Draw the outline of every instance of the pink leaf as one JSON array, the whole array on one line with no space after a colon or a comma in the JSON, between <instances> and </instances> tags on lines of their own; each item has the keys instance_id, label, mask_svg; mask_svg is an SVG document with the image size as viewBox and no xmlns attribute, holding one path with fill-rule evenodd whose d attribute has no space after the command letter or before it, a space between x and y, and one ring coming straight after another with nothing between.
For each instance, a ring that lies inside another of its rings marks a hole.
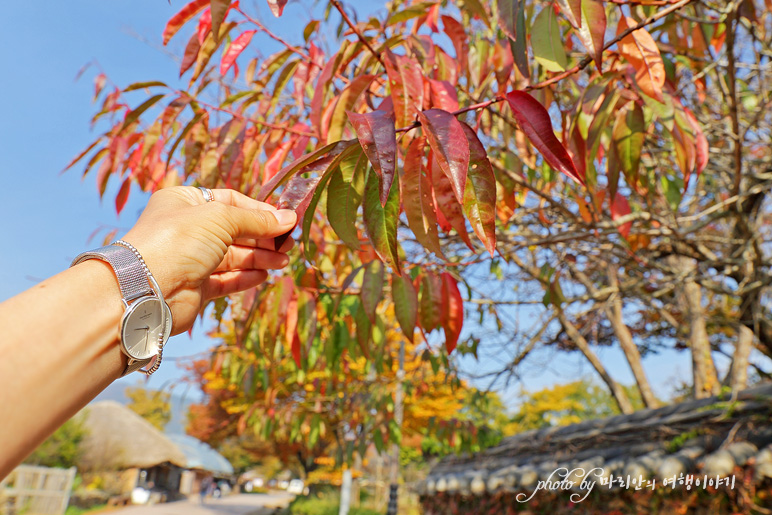
<instances>
[{"instance_id":1,"label":"pink leaf","mask_svg":"<svg viewBox=\"0 0 772 515\"><path fill-rule=\"evenodd\" d=\"M224 76L244 49L247 47L257 30L250 30L239 35L236 39L232 41L225 54L222 58L220 69L220 74Z\"/></svg>"},{"instance_id":2,"label":"pink leaf","mask_svg":"<svg viewBox=\"0 0 772 515\"><path fill-rule=\"evenodd\" d=\"M284 9L289 0L267 0L271 11L276 18L280 17L283 13Z\"/></svg>"},{"instance_id":3,"label":"pink leaf","mask_svg":"<svg viewBox=\"0 0 772 515\"><path fill-rule=\"evenodd\" d=\"M194 0L184 7L168 21L163 33L163 44L166 45L171 38L175 35L184 24L195 16L196 14L209 5L209 0Z\"/></svg>"}]
</instances>

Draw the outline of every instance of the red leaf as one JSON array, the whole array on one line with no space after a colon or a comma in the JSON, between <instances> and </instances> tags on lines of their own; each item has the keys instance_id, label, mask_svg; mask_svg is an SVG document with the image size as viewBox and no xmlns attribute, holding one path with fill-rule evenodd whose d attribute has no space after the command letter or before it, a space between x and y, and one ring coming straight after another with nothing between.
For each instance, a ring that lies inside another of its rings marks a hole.
<instances>
[{"instance_id":1,"label":"red leaf","mask_svg":"<svg viewBox=\"0 0 772 515\"><path fill-rule=\"evenodd\" d=\"M429 10L426 19L426 24L433 33L438 33L439 31L438 25L437 23L439 15L440 7L440 3L435 3Z\"/></svg>"},{"instance_id":2,"label":"red leaf","mask_svg":"<svg viewBox=\"0 0 772 515\"><path fill-rule=\"evenodd\" d=\"M359 142L372 165L379 179L381 205L385 207L394 178L396 167L396 156L397 152L395 120L392 113L384 111L375 111L365 114L360 114L352 112L347 112L348 117L355 129Z\"/></svg>"},{"instance_id":3,"label":"red leaf","mask_svg":"<svg viewBox=\"0 0 772 515\"><path fill-rule=\"evenodd\" d=\"M131 178L127 177L123 182L115 200L116 212L119 215L127 202L130 191L131 183Z\"/></svg>"},{"instance_id":4,"label":"red leaf","mask_svg":"<svg viewBox=\"0 0 772 515\"><path fill-rule=\"evenodd\" d=\"M297 214L298 222L302 218L310 202L316 188L320 180L320 177L306 178L296 175L287 183L280 197L277 205L278 209L289 209L294 210Z\"/></svg>"},{"instance_id":5,"label":"red leaf","mask_svg":"<svg viewBox=\"0 0 772 515\"><path fill-rule=\"evenodd\" d=\"M420 290L419 307L419 322L424 331L429 332L441 326L444 316L443 309L443 283L441 278L432 272L427 272L423 279Z\"/></svg>"},{"instance_id":6,"label":"red leaf","mask_svg":"<svg viewBox=\"0 0 772 515\"><path fill-rule=\"evenodd\" d=\"M631 213L631 210L627 199L618 192L610 206L612 218L614 221ZM627 239L631 229L632 222L627 222L618 227L618 229L622 236Z\"/></svg>"},{"instance_id":7,"label":"red leaf","mask_svg":"<svg viewBox=\"0 0 772 515\"><path fill-rule=\"evenodd\" d=\"M189 70L196 61L200 48L199 40L197 35L193 33L186 47L180 69L180 77L188 70Z\"/></svg>"},{"instance_id":8,"label":"red leaf","mask_svg":"<svg viewBox=\"0 0 772 515\"><path fill-rule=\"evenodd\" d=\"M702 130L700 125L695 116L690 109L684 107L685 113L694 133L695 139L696 158L695 162L697 177L703 172L707 165L709 156L709 144L707 139Z\"/></svg>"},{"instance_id":9,"label":"red leaf","mask_svg":"<svg viewBox=\"0 0 772 515\"><path fill-rule=\"evenodd\" d=\"M443 304L446 308L442 321L446 339L446 348L449 355L456 347L460 336L463 325L464 311L463 301L455 279L448 272L442 273Z\"/></svg>"},{"instance_id":10,"label":"red leaf","mask_svg":"<svg viewBox=\"0 0 772 515\"><path fill-rule=\"evenodd\" d=\"M382 55L388 75L397 123L403 127L413 123L416 115L423 107L423 75L420 65L410 57L397 55L387 49Z\"/></svg>"},{"instance_id":11,"label":"red leaf","mask_svg":"<svg viewBox=\"0 0 772 515\"><path fill-rule=\"evenodd\" d=\"M285 7L289 0L267 0L272 13L277 18L281 16Z\"/></svg>"},{"instance_id":12,"label":"red leaf","mask_svg":"<svg viewBox=\"0 0 772 515\"><path fill-rule=\"evenodd\" d=\"M420 244L440 257L445 259L441 249L438 235L436 210L431 193L431 184L428 177L424 175L422 166L425 146L426 142L425 138L421 137L413 140L407 152L404 163L403 203L409 226Z\"/></svg>"},{"instance_id":13,"label":"red leaf","mask_svg":"<svg viewBox=\"0 0 772 515\"><path fill-rule=\"evenodd\" d=\"M456 90L448 81L444 81L429 79L432 106L449 112L453 112L459 109L459 104Z\"/></svg>"},{"instance_id":14,"label":"red leaf","mask_svg":"<svg viewBox=\"0 0 772 515\"><path fill-rule=\"evenodd\" d=\"M527 36L525 24L525 0L501 0L498 2L499 18L499 25L509 38L514 59L515 64L522 75L526 78L530 78L530 70L528 64L527 47L526 42Z\"/></svg>"},{"instance_id":15,"label":"red leaf","mask_svg":"<svg viewBox=\"0 0 772 515\"><path fill-rule=\"evenodd\" d=\"M598 0L583 0L581 3L581 16L578 33L579 37L591 56L593 57L599 70L601 70L602 56L604 44L604 37L607 25L607 21L604 4Z\"/></svg>"},{"instance_id":16,"label":"red leaf","mask_svg":"<svg viewBox=\"0 0 772 515\"><path fill-rule=\"evenodd\" d=\"M469 151L469 145L462 125L452 113L438 109L432 109L417 114L424 129L425 133L440 168L450 180L459 205L463 203L468 168L470 156Z\"/></svg>"},{"instance_id":17,"label":"red leaf","mask_svg":"<svg viewBox=\"0 0 772 515\"><path fill-rule=\"evenodd\" d=\"M442 19L445 33L447 34L451 41L455 50L460 74L463 75L468 67L469 45L467 39L467 35L463 25L454 18L443 14Z\"/></svg>"},{"instance_id":18,"label":"red leaf","mask_svg":"<svg viewBox=\"0 0 772 515\"><path fill-rule=\"evenodd\" d=\"M581 10L582 0L557 0L560 7L560 11L564 14L573 27L578 28L582 27L582 15Z\"/></svg>"},{"instance_id":19,"label":"red leaf","mask_svg":"<svg viewBox=\"0 0 772 515\"><path fill-rule=\"evenodd\" d=\"M182 26L200 11L209 5L209 0L193 0L183 8L168 21L163 33L163 44L166 45L171 38L177 33Z\"/></svg>"},{"instance_id":20,"label":"red leaf","mask_svg":"<svg viewBox=\"0 0 772 515\"><path fill-rule=\"evenodd\" d=\"M276 147L267 160L264 166L263 182L265 183L271 180L280 170L293 145L294 141L290 139L282 142L280 145Z\"/></svg>"},{"instance_id":21,"label":"red leaf","mask_svg":"<svg viewBox=\"0 0 772 515\"><path fill-rule=\"evenodd\" d=\"M257 31L255 30L250 30L239 35L236 39L232 41L225 54L222 58L220 69L220 74L224 76L233 64L237 58L250 42L252 38Z\"/></svg>"},{"instance_id":22,"label":"red leaf","mask_svg":"<svg viewBox=\"0 0 772 515\"><path fill-rule=\"evenodd\" d=\"M495 227L496 183L492 166L488 158L487 153L474 130L466 124L461 123L469 144L470 154L470 161L463 205L464 212L469 220L473 229L486 248L493 256L496 245Z\"/></svg>"},{"instance_id":23,"label":"red leaf","mask_svg":"<svg viewBox=\"0 0 772 515\"><path fill-rule=\"evenodd\" d=\"M198 35L199 45L203 44L207 34L211 31L212 26L211 9L206 9L199 19L198 30Z\"/></svg>"},{"instance_id":24,"label":"red leaf","mask_svg":"<svg viewBox=\"0 0 772 515\"><path fill-rule=\"evenodd\" d=\"M434 201L434 205L440 209L436 210L438 222L445 232L449 231L451 227L455 229L464 242L470 249L474 249L469 238L461 206L455 197L450 181L440 169L436 159L431 153L430 156L429 177L432 188Z\"/></svg>"},{"instance_id":25,"label":"red leaf","mask_svg":"<svg viewBox=\"0 0 772 515\"><path fill-rule=\"evenodd\" d=\"M535 99L529 94L518 90L507 93L507 99L519 126L544 158L548 165L574 180L581 185L585 185L585 178L579 173L566 149L557 138L554 133L548 111Z\"/></svg>"}]
</instances>

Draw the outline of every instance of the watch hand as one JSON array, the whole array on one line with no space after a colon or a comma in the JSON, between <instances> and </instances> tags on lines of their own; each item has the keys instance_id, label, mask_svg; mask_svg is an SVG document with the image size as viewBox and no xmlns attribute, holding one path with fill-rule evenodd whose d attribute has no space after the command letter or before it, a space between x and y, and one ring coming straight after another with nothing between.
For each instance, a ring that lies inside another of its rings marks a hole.
<instances>
[{"instance_id":1,"label":"watch hand","mask_svg":"<svg viewBox=\"0 0 772 515\"><path fill-rule=\"evenodd\" d=\"M148 330L150 329L149 326L147 326L143 327L135 328L135 330Z\"/></svg>"}]
</instances>

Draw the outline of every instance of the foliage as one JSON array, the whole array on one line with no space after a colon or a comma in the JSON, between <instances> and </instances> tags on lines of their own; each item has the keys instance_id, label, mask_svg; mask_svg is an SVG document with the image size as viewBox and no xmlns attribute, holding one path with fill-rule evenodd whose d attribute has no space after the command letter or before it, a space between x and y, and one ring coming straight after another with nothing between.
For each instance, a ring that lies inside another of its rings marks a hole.
<instances>
[{"instance_id":1,"label":"foliage","mask_svg":"<svg viewBox=\"0 0 772 515\"><path fill-rule=\"evenodd\" d=\"M171 412L170 393L159 390L151 390L140 387L126 387L125 394L129 399L128 408L138 414L157 428L162 431L171 419Z\"/></svg>"},{"instance_id":2,"label":"foliage","mask_svg":"<svg viewBox=\"0 0 772 515\"><path fill-rule=\"evenodd\" d=\"M423 439L432 438L444 442L445 452L456 447L477 449L486 442L473 436L487 421L473 419L464 411L464 400L470 390L457 379L432 366L433 356L427 352L417 352L415 344L402 340L394 317L384 316L381 320L383 335L375 337L381 350L381 360L369 364L356 341L343 341L344 347L331 368L325 358L331 352L328 338L316 338L310 347L308 372L299 371L289 354L269 355L262 352L243 353L231 343L232 333L228 329L216 335L223 338L223 344L214 352L213 362L197 362L191 369L192 380L198 382L207 396L207 403L191 406L187 432L221 450L235 438L238 446L256 459L267 454L278 457L306 477L321 467L328 473L339 474L340 464L350 461L355 452L364 457L373 443L380 453L389 439L401 438L405 445L420 448ZM404 417L401 429L396 426L394 402L391 394L397 381L397 360L401 344L405 346ZM322 319L317 321L320 331L337 331L340 339L346 338L338 323L328 328L328 322ZM339 313L349 309L342 303Z\"/></svg>"},{"instance_id":3,"label":"foliage","mask_svg":"<svg viewBox=\"0 0 772 515\"><path fill-rule=\"evenodd\" d=\"M49 467L69 468L77 465L82 451L80 445L88 433L83 420L82 416L75 416L63 424L30 454L24 463Z\"/></svg>"},{"instance_id":4,"label":"foliage","mask_svg":"<svg viewBox=\"0 0 772 515\"><path fill-rule=\"evenodd\" d=\"M772 124L767 51L772 38L772 16L761 0L724 3L691 0L636 2L501 0L494 2L393 0L375 15L362 17L337 0L331 0L290 44L237 2L193 0L167 23L164 43L187 31L180 72L188 84L180 88L155 81L110 88L101 73L95 82L100 111L93 118L107 130L73 162L85 161L84 175L94 168L100 196L110 180L121 181L115 209L122 210L133 184L145 191L179 183L231 188L297 211L301 220L295 233L300 244L286 277L215 306L228 337L210 362L212 390L227 392L226 423L286 442L307 439L311 447L333 434L341 451L347 434L372 434L379 451L402 436L390 409L394 382L379 376L394 369L396 326L414 346L413 354L455 378L453 351L496 356L497 369L476 376L508 380L533 349L545 346L583 354L610 392L621 412L633 411L633 401L596 356L593 345L619 345L634 375L638 392L647 408L658 405L640 360L664 347L693 353L693 396L703 398L721 389L711 353L727 345L742 371L752 344L772 356L772 325L767 306L770 233L764 201L772 184L767 136ZM287 2L270 0L271 13L281 17ZM452 441L446 427L434 425L441 439ZM264 57L259 49L278 44L277 52ZM745 385L742 375L732 380L734 390ZM358 419L341 419L344 408ZM333 425L321 420L333 413Z\"/></svg>"},{"instance_id":5,"label":"foliage","mask_svg":"<svg viewBox=\"0 0 772 515\"><path fill-rule=\"evenodd\" d=\"M339 492L334 492L325 490L317 494L296 497L285 511L287 515L338 515L340 507L340 497ZM363 507L351 506L349 512L350 515L381 515L382 512L372 509Z\"/></svg>"},{"instance_id":6,"label":"foliage","mask_svg":"<svg viewBox=\"0 0 772 515\"><path fill-rule=\"evenodd\" d=\"M599 418L621 414L610 393L588 379L564 384L560 384L534 392L522 391L519 410L512 419L514 433L546 427L568 425ZM642 405L639 397L636 407L640 409Z\"/></svg>"}]
</instances>

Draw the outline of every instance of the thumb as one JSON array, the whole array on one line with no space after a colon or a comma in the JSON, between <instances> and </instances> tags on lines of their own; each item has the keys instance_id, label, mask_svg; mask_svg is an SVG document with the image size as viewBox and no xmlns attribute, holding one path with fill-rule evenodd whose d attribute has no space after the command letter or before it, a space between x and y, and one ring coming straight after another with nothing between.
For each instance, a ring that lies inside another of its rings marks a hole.
<instances>
[{"instance_id":1,"label":"thumb","mask_svg":"<svg viewBox=\"0 0 772 515\"><path fill-rule=\"evenodd\" d=\"M273 211L260 209L261 210L251 210L229 206L225 206L235 229L235 234L230 235L234 238L251 238L258 239L275 237L290 231L295 225L297 221L297 216L294 211L285 209Z\"/></svg>"}]
</instances>

